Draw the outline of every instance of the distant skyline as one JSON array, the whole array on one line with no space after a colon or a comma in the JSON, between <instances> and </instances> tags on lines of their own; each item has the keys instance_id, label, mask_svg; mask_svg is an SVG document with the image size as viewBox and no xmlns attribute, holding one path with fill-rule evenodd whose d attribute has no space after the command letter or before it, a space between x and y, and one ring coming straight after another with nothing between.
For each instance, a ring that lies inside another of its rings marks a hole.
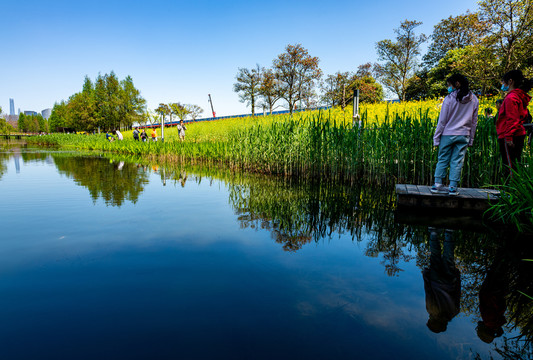
<instances>
[{"instance_id":1,"label":"distant skyline","mask_svg":"<svg viewBox=\"0 0 533 360\"><path fill-rule=\"evenodd\" d=\"M203 117L210 116L208 93L212 96L217 117L251 112L250 108L239 102L238 95L232 91L238 67L272 66L272 60L290 44L301 43L312 55L320 58L320 66L325 75L339 71L355 71L359 65L376 60L375 42L395 37L393 30L405 19L422 21L416 32L431 35L434 25L444 18L477 9L477 2L453 0L437 4L429 1L417 0L406 2L386 1L272 1L268 2L248 1L217 2L213 1L101 1L85 2L55 1L46 2L30 0L22 2L11 1L2 5L3 14L14 14L2 19L0 41L4 54L0 59L0 105L7 114L11 97L21 110L41 111L81 90L86 75L94 80L98 75L114 71L121 80L129 74L152 110L160 103L178 102L196 104L204 109Z\"/></svg>"}]
</instances>

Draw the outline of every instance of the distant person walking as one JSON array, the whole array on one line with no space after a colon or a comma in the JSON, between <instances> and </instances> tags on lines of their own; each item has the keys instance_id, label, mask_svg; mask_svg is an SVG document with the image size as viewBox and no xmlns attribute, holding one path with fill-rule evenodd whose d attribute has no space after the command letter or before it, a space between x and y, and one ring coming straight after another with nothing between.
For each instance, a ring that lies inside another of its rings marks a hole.
<instances>
[{"instance_id":1,"label":"distant person walking","mask_svg":"<svg viewBox=\"0 0 533 360\"><path fill-rule=\"evenodd\" d=\"M133 137L134 141L139 141L139 135L140 133L137 127L135 127L133 131Z\"/></svg>"},{"instance_id":2,"label":"distant person walking","mask_svg":"<svg viewBox=\"0 0 533 360\"><path fill-rule=\"evenodd\" d=\"M515 170L517 165L520 161L526 135L526 131L523 124L529 114L527 107L531 99L528 93L531 90L532 84L530 80L525 78L520 70L513 70L505 73L501 81L502 85L501 90L508 92L504 99L499 111L496 123L496 128L499 146L503 164L509 171L505 170L503 174L505 178Z\"/></svg>"},{"instance_id":3,"label":"distant person walking","mask_svg":"<svg viewBox=\"0 0 533 360\"><path fill-rule=\"evenodd\" d=\"M151 133L152 141L156 142L157 140L157 132L155 128L153 128Z\"/></svg>"},{"instance_id":4,"label":"distant person walking","mask_svg":"<svg viewBox=\"0 0 533 360\"><path fill-rule=\"evenodd\" d=\"M479 102L477 98L469 88L469 84L467 78L459 74L454 74L447 79L447 88L449 93L444 100L433 140L435 146L439 146L438 160L435 172L435 183L431 189L431 193L436 193L454 195L458 195L457 188L461 178L461 173L467 148L473 144L477 123ZM450 167L449 182L448 189L444 184L448 166Z\"/></svg>"},{"instance_id":5,"label":"distant person walking","mask_svg":"<svg viewBox=\"0 0 533 360\"><path fill-rule=\"evenodd\" d=\"M147 141L148 137L148 136L144 128L140 135L142 141L145 142Z\"/></svg>"},{"instance_id":6,"label":"distant person walking","mask_svg":"<svg viewBox=\"0 0 533 360\"><path fill-rule=\"evenodd\" d=\"M185 135L185 130L187 130L187 129L184 124L183 120L180 120L180 122L177 126L177 128L179 135L180 141L184 141Z\"/></svg>"}]
</instances>

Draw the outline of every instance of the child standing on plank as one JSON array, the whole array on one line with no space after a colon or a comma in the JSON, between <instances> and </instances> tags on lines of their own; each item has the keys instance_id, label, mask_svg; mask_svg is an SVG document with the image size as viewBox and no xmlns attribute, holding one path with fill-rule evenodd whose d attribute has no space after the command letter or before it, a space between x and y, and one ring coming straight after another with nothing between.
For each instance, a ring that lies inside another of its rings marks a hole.
<instances>
[{"instance_id":1,"label":"child standing on plank","mask_svg":"<svg viewBox=\"0 0 533 360\"><path fill-rule=\"evenodd\" d=\"M467 148L473 145L474 137L477 124L479 102L477 98L469 88L469 83L466 77L459 74L455 74L447 79L447 83L449 95L444 99L434 137L434 146L439 146L438 161L435 172L435 183L430 190L432 193L436 193L454 195L458 195L457 187L461 178L461 173ZM444 186L444 182L448 166L450 167L449 183L449 187Z\"/></svg>"}]
</instances>

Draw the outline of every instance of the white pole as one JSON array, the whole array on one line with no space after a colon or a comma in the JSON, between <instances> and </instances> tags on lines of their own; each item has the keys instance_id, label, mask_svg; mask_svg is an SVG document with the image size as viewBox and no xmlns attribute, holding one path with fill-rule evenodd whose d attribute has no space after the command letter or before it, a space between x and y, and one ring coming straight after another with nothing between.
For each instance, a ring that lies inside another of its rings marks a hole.
<instances>
[{"instance_id":1,"label":"white pole","mask_svg":"<svg viewBox=\"0 0 533 360\"><path fill-rule=\"evenodd\" d=\"M361 122L359 112L359 89L355 89L354 92L353 112L353 126L355 126L356 122L361 126L362 125Z\"/></svg>"},{"instance_id":2,"label":"white pole","mask_svg":"<svg viewBox=\"0 0 533 360\"><path fill-rule=\"evenodd\" d=\"M164 142L164 114L165 113L161 112L162 119L161 124L161 141Z\"/></svg>"}]
</instances>

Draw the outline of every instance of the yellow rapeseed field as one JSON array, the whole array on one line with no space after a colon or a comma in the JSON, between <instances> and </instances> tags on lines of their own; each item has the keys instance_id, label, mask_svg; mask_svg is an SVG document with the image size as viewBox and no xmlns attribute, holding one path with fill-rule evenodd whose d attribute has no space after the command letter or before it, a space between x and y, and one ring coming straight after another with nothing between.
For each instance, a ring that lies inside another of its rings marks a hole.
<instances>
[{"instance_id":1,"label":"yellow rapeseed field","mask_svg":"<svg viewBox=\"0 0 533 360\"><path fill-rule=\"evenodd\" d=\"M399 116L403 118L417 118L421 117L434 120L438 119L443 98L430 100L402 102L382 102L370 104L360 104L360 115L365 121L365 126L379 125L388 119L390 120ZM245 128L256 125L268 125L276 121L283 121L289 119L289 114L238 118L232 118L213 121L204 121L192 123L186 123L186 137L187 141L201 142L222 140L226 139L231 131L240 128ZM339 107L326 110L320 110L297 112L293 113L293 119L303 121L309 118L316 118L316 114L321 114L322 119L338 123L352 123L353 106L348 106L343 110ZM496 98L481 98L479 114L482 115L487 107L493 108L493 115L496 110L494 104ZM177 141L178 137L176 127L165 128L165 139L169 141ZM132 137L131 131L127 131L124 135L130 138ZM158 127L157 132L159 137L162 136Z\"/></svg>"}]
</instances>

